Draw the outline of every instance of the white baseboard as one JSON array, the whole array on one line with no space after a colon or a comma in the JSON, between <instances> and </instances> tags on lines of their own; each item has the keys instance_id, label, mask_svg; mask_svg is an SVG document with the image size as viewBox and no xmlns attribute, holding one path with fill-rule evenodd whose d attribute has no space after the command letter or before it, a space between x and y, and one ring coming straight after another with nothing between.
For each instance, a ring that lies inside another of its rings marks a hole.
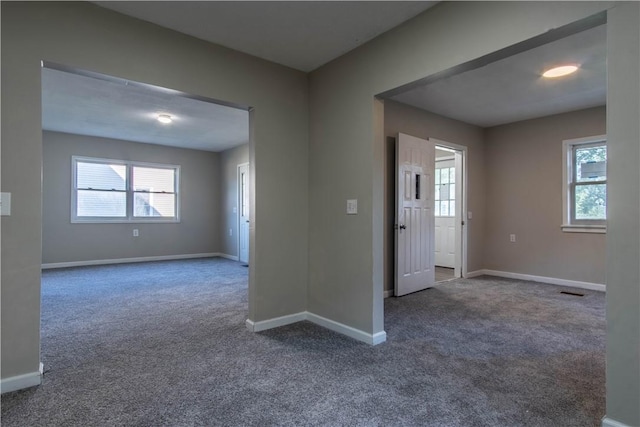
<instances>
[{"instance_id":1,"label":"white baseboard","mask_svg":"<svg viewBox=\"0 0 640 427\"><path fill-rule=\"evenodd\" d=\"M307 320L318 325L366 343L372 345L376 345L386 341L386 332L383 331L373 334L368 333L332 320L320 316L313 313L307 312Z\"/></svg>"},{"instance_id":2,"label":"white baseboard","mask_svg":"<svg viewBox=\"0 0 640 427\"><path fill-rule=\"evenodd\" d=\"M54 263L46 263L42 264L42 269L49 269L73 267L84 266L104 265L130 263L142 262L159 261L174 260L200 258L219 257L232 257L228 255L217 253L197 253L195 254L184 254L160 256L139 257L114 259L91 260Z\"/></svg>"},{"instance_id":3,"label":"white baseboard","mask_svg":"<svg viewBox=\"0 0 640 427\"><path fill-rule=\"evenodd\" d=\"M220 257L234 261L238 261L240 257L236 256L227 254L220 253L216 253L214 256Z\"/></svg>"},{"instance_id":4,"label":"white baseboard","mask_svg":"<svg viewBox=\"0 0 640 427\"><path fill-rule=\"evenodd\" d=\"M474 270L476 271L467 272L464 278L472 278L480 276L486 274L485 271L486 270Z\"/></svg>"},{"instance_id":5,"label":"white baseboard","mask_svg":"<svg viewBox=\"0 0 640 427\"><path fill-rule=\"evenodd\" d=\"M383 298L385 298L385 299L389 297L394 296L394 290L385 290L383 293Z\"/></svg>"},{"instance_id":6,"label":"white baseboard","mask_svg":"<svg viewBox=\"0 0 640 427\"><path fill-rule=\"evenodd\" d=\"M5 393L19 390L40 385L42 381L42 376L44 369L43 365L41 362L39 365L39 370L35 372L29 373L7 378L0 380L0 393Z\"/></svg>"},{"instance_id":7,"label":"white baseboard","mask_svg":"<svg viewBox=\"0 0 640 427\"><path fill-rule=\"evenodd\" d=\"M376 345L386 341L386 332L382 331L374 334L370 334L354 328L306 311L261 321L255 322L249 319L246 320L247 329L252 332L258 332L306 320L331 330L372 345Z\"/></svg>"},{"instance_id":8,"label":"white baseboard","mask_svg":"<svg viewBox=\"0 0 640 427\"><path fill-rule=\"evenodd\" d=\"M602 427L633 427L631 426L612 419L605 416L602 420Z\"/></svg>"},{"instance_id":9,"label":"white baseboard","mask_svg":"<svg viewBox=\"0 0 640 427\"><path fill-rule=\"evenodd\" d=\"M262 321L254 322L249 319L246 320L246 325L248 330L252 332L258 332L302 321L306 319L307 312L300 312L293 314L279 317Z\"/></svg>"},{"instance_id":10,"label":"white baseboard","mask_svg":"<svg viewBox=\"0 0 640 427\"><path fill-rule=\"evenodd\" d=\"M588 282L576 281L557 278L548 277L501 271L484 269L478 271L482 273L477 275L487 275L507 278L532 281L541 283L557 285L583 289L605 292L607 287L603 284L600 284Z\"/></svg>"}]
</instances>

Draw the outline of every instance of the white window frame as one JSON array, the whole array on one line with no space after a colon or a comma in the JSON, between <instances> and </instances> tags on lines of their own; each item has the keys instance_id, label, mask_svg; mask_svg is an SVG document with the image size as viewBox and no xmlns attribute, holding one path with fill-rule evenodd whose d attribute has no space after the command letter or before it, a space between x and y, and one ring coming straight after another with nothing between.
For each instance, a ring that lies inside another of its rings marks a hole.
<instances>
[{"instance_id":1,"label":"white window frame","mask_svg":"<svg viewBox=\"0 0 640 427\"><path fill-rule=\"evenodd\" d=\"M100 158L79 156L72 156L71 167L71 223L180 223L180 165L163 164L121 160L117 159ZM92 163L126 165L126 181L125 185L126 199L126 217L77 217L77 162L88 162ZM175 181L174 185L175 203L175 217L138 217L134 216L133 207L133 198L135 193L139 193L141 191L134 191L132 178L133 172L133 167L144 167L160 169L170 169L174 171L174 177Z\"/></svg>"},{"instance_id":2,"label":"white window frame","mask_svg":"<svg viewBox=\"0 0 640 427\"><path fill-rule=\"evenodd\" d=\"M581 220L577 222L573 220L573 215L572 210L573 206L572 189L574 185L573 181L574 177L574 158L573 154L576 147L584 145L604 144L606 147L607 139L606 135L599 135L572 139L563 141L563 186L562 190L563 204L563 216L561 228L563 232L594 233L606 233L606 220Z\"/></svg>"}]
</instances>

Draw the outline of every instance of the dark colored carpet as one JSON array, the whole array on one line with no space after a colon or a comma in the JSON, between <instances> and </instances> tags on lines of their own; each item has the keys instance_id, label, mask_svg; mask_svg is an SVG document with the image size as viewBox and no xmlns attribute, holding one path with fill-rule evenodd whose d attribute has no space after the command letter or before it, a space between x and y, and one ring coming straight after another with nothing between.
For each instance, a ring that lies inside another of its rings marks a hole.
<instances>
[{"instance_id":1,"label":"dark colored carpet","mask_svg":"<svg viewBox=\"0 0 640 427\"><path fill-rule=\"evenodd\" d=\"M53 270L43 272L42 351L45 373L42 386L2 395L2 426L398 426L596 426L604 412L604 294L585 290L585 297L560 294L561 287L487 277L447 282L420 293L385 300L387 343L372 347L306 322L255 334L244 329L247 307L247 269L238 263L222 259L193 260Z\"/></svg>"}]
</instances>

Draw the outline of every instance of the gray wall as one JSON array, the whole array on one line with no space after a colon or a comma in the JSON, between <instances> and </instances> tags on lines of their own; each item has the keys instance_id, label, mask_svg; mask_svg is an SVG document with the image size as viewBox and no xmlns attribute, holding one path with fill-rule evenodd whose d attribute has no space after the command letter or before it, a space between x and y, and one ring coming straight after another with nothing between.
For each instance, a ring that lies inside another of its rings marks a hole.
<instances>
[{"instance_id":1,"label":"gray wall","mask_svg":"<svg viewBox=\"0 0 640 427\"><path fill-rule=\"evenodd\" d=\"M221 194L220 207L221 211L220 234L220 253L238 257L238 214L239 210L238 203L238 176L237 165L249 162L249 145L246 144L241 146L221 152L220 157L221 177L220 181L221 185ZM229 235L229 230L232 230L232 235Z\"/></svg>"},{"instance_id":2,"label":"gray wall","mask_svg":"<svg viewBox=\"0 0 640 427\"><path fill-rule=\"evenodd\" d=\"M437 73L547 32L552 29L577 21L612 6L611 3L585 2L443 2L417 17L311 73L310 78L311 121L310 125L309 170L310 210L308 307L312 312L370 333L380 333L383 329L384 247L384 160L385 144L383 110L374 97L378 94ZM344 205L347 198L358 198L359 214L346 216Z\"/></svg>"},{"instance_id":3,"label":"gray wall","mask_svg":"<svg viewBox=\"0 0 640 427\"><path fill-rule=\"evenodd\" d=\"M617 6L609 12L607 27L607 61L608 67L607 110L608 162L608 195L607 266L606 270L607 288L606 312L607 316L606 404L608 417L630 426L640 426L640 332L640 108L640 4L636 2L627 2Z\"/></svg>"},{"instance_id":4,"label":"gray wall","mask_svg":"<svg viewBox=\"0 0 640 427\"><path fill-rule=\"evenodd\" d=\"M385 253L385 290L391 290L394 286L394 246L395 232L393 227L395 215L395 140L389 139L396 137L399 132L422 138L433 138L467 147L468 177L468 210L473 213L472 220L467 221L468 232L467 269L470 272L483 268L484 225L485 219L485 195L486 189L484 171L484 132L482 128L388 100L384 104L384 123L386 140L385 155Z\"/></svg>"},{"instance_id":5,"label":"gray wall","mask_svg":"<svg viewBox=\"0 0 640 427\"><path fill-rule=\"evenodd\" d=\"M250 154L256 194L251 213L254 226L250 232L252 256L249 285L249 319L259 321L302 311L306 308L308 228L308 83L306 74L110 11L86 2L2 2L1 25L2 95L1 99L2 153L1 175L2 191L12 192L12 215L1 217L2 237L1 341L2 378L37 372L39 363L40 295L40 269L42 258L42 198L41 59L52 62L252 107ZM286 168L281 167L283 157L289 160Z\"/></svg>"},{"instance_id":6,"label":"gray wall","mask_svg":"<svg viewBox=\"0 0 640 427\"><path fill-rule=\"evenodd\" d=\"M637 3L580 2L442 2L429 11L313 72L308 83L304 74L104 10L88 3L2 3L2 191L13 192L13 216L2 218L2 378L36 371L38 366L41 241L41 198L40 59L48 60L254 107L250 156L256 187L249 293L249 318L261 320L307 310L370 333L383 331L384 137L383 110L375 95L482 56L609 8L608 33L609 94L607 126L611 150L610 163L619 174L610 173L610 217L607 243L608 323L607 377L608 415L630 425L640 425L638 410L639 323L640 302L638 173L640 161L638 39L640 12ZM345 199L359 198L359 215L346 217Z\"/></svg>"},{"instance_id":7,"label":"gray wall","mask_svg":"<svg viewBox=\"0 0 640 427\"><path fill-rule=\"evenodd\" d=\"M608 335L607 366L607 415L630 425L640 425L639 402L640 294L639 184L640 154L639 109L638 31L640 16L637 3L573 2L442 2L427 12L315 71L310 76L311 107L309 166L310 213L308 306L310 311L363 330L375 333L383 330L384 230L384 136L381 107L374 97L382 92L450 68L608 9L608 107L607 128L610 146L619 144L620 150L610 149L609 164L618 169L619 177L609 174L609 225L607 237ZM359 215L347 217L343 211L346 198L359 198Z\"/></svg>"},{"instance_id":8,"label":"gray wall","mask_svg":"<svg viewBox=\"0 0 640 427\"><path fill-rule=\"evenodd\" d=\"M400 132L424 138L432 137L468 147L468 211L473 212L473 219L468 221L468 271L487 269L605 284L605 234L567 233L561 231L562 211L562 140L606 133L606 112L604 107L596 108L484 129L391 101L385 101L385 134L387 138L385 150L385 271L384 290L393 290L394 246L395 148L393 138ZM510 233L517 234L517 243L509 243Z\"/></svg>"},{"instance_id":9,"label":"gray wall","mask_svg":"<svg viewBox=\"0 0 640 427\"><path fill-rule=\"evenodd\" d=\"M484 268L488 269L603 284L605 280L605 234L563 232L560 227L562 223L562 141L568 139L606 134L606 112L604 107L590 109L505 125L487 129L485 134L486 224L484 247ZM508 236L516 233L516 243L510 243Z\"/></svg>"},{"instance_id":10,"label":"gray wall","mask_svg":"<svg viewBox=\"0 0 640 427\"><path fill-rule=\"evenodd\" d=\"M87 136L45 131L43 135L43 184L42 263L52 263L154 256L211 253L219 252L220 246L219 223L220 177L219 154L210 152L183 149ZM180 165L180 223L108 223L98 224L70 222L71 176L71 159L72 155ZM139 237L132 237L133 228L139 229Z\"/></svg>"}]
</instances>

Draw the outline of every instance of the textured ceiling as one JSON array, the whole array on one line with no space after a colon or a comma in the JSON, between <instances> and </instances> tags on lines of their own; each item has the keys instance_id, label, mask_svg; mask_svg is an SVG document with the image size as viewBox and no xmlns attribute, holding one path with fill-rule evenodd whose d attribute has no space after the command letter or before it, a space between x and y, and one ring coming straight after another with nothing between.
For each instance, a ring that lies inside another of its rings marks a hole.
<instances>
[{"instance_id":1,"label":"textured ceiling","mask_svg":"<svg viewBox=\"0 0 640 427\"><path fill-rule=\"evenodd\" d=\"M103 137L210 151L220 151L249 142L249 122L248 111L185 97L125 82L100 79L51 69L42 68L42 117L43 129L47 130ZM158 114L169 114L174 118L173 123L165 125L156 120Z\"/></svg>"},{"instance_id":2,"label":"textured ceiling","mask_svg":"<svg viewBox=\"0 0 640 427\"><path fill-rule=\"evenodd\" d=\"M395 96L391 99L471 124L487 127L597 106L606 105L606 24L593 28L489 64L483 67L442 79ZM541 77L542 72L549 67L566 63L576 63L581 65L577 73L563 78L547 79Z\"/></svg>"}]
</instances>

